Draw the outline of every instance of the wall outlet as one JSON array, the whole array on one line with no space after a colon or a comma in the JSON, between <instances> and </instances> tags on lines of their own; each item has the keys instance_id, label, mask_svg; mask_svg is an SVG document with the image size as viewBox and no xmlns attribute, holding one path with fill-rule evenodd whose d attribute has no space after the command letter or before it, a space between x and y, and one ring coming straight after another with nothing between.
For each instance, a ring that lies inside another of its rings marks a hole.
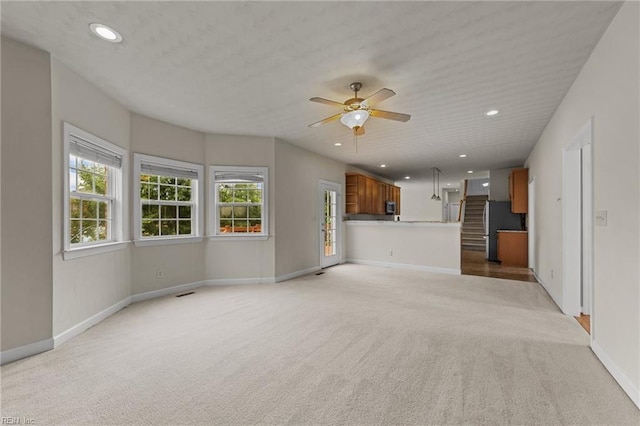
<instances>
[{"instance_id":1,"label":"wall outlet","mask_svg":"<svg viewBox=\"0 0 640 426\"><path fill-rule=\"evenodd\" d=\"M554 271L555 270L551 269L551 277L553 280L554 276Z\"/></svg>"},{"instance_id":2,"label":"wall outlet","mask_svg":"<svg viewBox=\"0 0 640 426\"><path fill-rule=\"evenodd\" d=\"M389 255L389 256L393 256L393 250L390 250Z\"/></svg>"},{"instance_id":3,"label":"wall outlet","mask_svg":"<svg viewBox=\"0 0 640 426\"><path fill-rule=\"evenodd\" d=\"M157 270L156 273L156 278L160 279L163 278L163 271L161 270Z\"/></svg>"}]
</instances>

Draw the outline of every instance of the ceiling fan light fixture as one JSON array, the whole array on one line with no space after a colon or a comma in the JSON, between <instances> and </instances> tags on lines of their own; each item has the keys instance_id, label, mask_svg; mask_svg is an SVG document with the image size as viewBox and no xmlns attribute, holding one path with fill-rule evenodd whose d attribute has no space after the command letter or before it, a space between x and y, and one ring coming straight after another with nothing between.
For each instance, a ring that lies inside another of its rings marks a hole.
<instances>
[{"instance_id":1,"label":"ceiling fan light fixture","mask_svg":"<svg viewBox=\"0 0 640 426\"><path fill-rule=\"evenodd\" d=\"M351 129L358 128L362 127L369 117L370 113L366 110L355 110L347 113L343 115L340 119L341 123Z\"/></svg>"}]
</instances>

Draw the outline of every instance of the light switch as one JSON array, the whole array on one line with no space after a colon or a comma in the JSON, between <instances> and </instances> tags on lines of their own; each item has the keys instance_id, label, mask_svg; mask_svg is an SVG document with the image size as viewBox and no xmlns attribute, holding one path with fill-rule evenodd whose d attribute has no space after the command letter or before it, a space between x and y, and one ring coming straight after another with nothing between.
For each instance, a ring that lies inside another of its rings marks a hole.
<instances>
[{"instance_id":1,"label":"light switch","mask_svg":"<svg viewBox=\"0 0 640 426\"><path fill-rule=\"evenodd\" d=\"M596 211L595 214L595 225L598 226L607 226L607 212L608 211L605 210L601 211Z\"/></svg>"}]
</instances>

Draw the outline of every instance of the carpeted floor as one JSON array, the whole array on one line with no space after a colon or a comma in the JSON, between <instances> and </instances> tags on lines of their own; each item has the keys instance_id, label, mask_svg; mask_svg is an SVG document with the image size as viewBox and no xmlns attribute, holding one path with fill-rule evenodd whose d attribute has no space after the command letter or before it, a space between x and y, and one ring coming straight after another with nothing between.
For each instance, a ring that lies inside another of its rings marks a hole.
<instances>
[{"instance_id":1,"label":"carpeted floor","mask_svg":"<svg viewBox=\"0 0 640 426\"><path fill-rule=\"evenodd\" d=\"M383 424L575 424L639 425L640 413L588 348L588 336L573 318L562 315L538 284L469 276L453 276L352 265L329 268L324 275L311 275L279 284L199 288L193 295L180 298L166 297L130 306L57 349L2 367L2 415L33 419L38 424L339 424L360 425Z\"/></svg>"}]
</instances>

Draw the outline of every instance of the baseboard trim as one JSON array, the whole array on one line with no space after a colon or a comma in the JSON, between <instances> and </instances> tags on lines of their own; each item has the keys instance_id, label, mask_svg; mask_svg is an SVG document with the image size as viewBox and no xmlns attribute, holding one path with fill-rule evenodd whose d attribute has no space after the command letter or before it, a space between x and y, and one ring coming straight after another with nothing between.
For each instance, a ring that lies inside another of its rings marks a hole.
<instances>
[{"instance_id":1,"label":"baseboard trim","mask_svg":"<svg viewBox=\"0 0 640 426\"><path fill-rule=\"evenodd\" d=\"M461 275L461 269L435 267L423 265L418 265L398 263L388 262L373 261L360 259L347 259L346 263L351 263L358 264L383 267L397 269L408 269L429 272L446 274L455 275Z\"/></svg>"},{"instance_id":2,"label":"baseboard trim","mask_svg":"<svg viewBox=\"0 0 640 426\"><path fill-rule=\"evenodd\" d=\"M638 408L640 409L640 392L629 379L595 340L593 340L591 344L591 349L604 366L624 391Z\"/></svg>"},{"instance_id":3,"label":"baseboard trim","mask_svg":"<svg viewBox=\"0 0 640 426\"><path fill-rule=\"evenodd\" d=\"M272 284L276 282L274 277L265 277L261 278L257 277L255 278L244 278L210 279L204 281L204 285L209 286L235 285L258 284Z\"/></svg>"},{"instance_id":4,"label":"baseboard trim","mask_svg":"<svg viewBox=\"0 0 640 426\"><path fill-rule=\"evenodd\" d=\"M0 364L2 365L45 352L54 348L54 339L50 338L7 350L0 353Z\"/></svg>"},{"instance_id":5,"label":"baseboard trim","mask_svg":"<svg viewBox=\"0 0 640 426\"><path fill-rule=\"evenodd\" d=\"M131 303L131 295L113 305L77 324L57 335L53 337L54 344L54 348L58 347L74 337L78 336L83 332L99 323L110 316L127 306Z\"/></svg>"},{"instance_id":6,"label":"baseboard trim","mask_svg":"<svg viewBox=\"0 0 640 426\"><path fill-rule=\"evenodd\" d=\"M292 279L312 273L317 272L321 270L321 266L315 266L313 267L281 275L275 278L275 282L277 283L288 280Z\"/></svg>"},{"instance_id":7,"label":"baseboard trim","mask_svg":"<svg viewBox=\"0 0 640 426\"><path fill-rule=\"evenodd\" d=\"M205 285L205 281L199 281L195 282L179 285L167 288L150 291L136 294L131 297L131 303L135 303L151 299L191 290Z\"/></svg>"}]
</instances>

